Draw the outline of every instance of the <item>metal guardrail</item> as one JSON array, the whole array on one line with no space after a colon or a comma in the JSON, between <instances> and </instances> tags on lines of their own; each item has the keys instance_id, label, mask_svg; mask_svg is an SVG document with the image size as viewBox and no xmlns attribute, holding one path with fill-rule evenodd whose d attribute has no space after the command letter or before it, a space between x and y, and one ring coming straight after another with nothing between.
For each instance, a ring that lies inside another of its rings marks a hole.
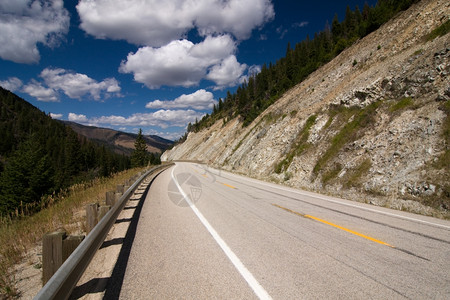
<instances>
[{"instance_id":1,"label":"metal guardrail","mask_svg":"<svg viewBox=\"0 0 450 300\"><path fill-rule=\"evenodd\" d=\"M35 300L60 299L68 299L73 289L96 253L102 244L112 226L115 222L118 216L123 209L132 193L146 177L152 174L166 169L173 165L173 163L156 167L151 169L141 176L122 196L118 201L110 210L99 222L83 241L56 272L34 298Z\"/></svg>"}]
</instances>

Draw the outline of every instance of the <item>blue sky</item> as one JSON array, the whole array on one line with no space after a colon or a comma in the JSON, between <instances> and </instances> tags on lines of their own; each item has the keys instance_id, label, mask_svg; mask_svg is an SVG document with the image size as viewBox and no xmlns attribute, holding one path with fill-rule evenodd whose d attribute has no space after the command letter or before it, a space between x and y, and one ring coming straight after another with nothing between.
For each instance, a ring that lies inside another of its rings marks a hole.
<instances>
[{"instance_id":1,"label":"blue sky","mask_svg":"<svg viewBox=\"0 0 450 300\"><path fill-rule=\"evenodd\" d=\"M187 124L212 111L213 105L229 91L233 92L251 74L257 72L264 63L274 62L285 54L287 43L292 45L323 29L327 20L330 24L336 12L343 19L348 4L353 10L356 4L362 10L365 0L333 1L328 0L306 1L271 0L148 0L144 1L114 0L82 0L78 1L46 0L0 0L0 86L12 91L54 118L136 133L140 127L145 134L154 134L173 140L184 134ZM376 0L366 0L371 6L375 4Z\"/></svg>"}]
</instances>

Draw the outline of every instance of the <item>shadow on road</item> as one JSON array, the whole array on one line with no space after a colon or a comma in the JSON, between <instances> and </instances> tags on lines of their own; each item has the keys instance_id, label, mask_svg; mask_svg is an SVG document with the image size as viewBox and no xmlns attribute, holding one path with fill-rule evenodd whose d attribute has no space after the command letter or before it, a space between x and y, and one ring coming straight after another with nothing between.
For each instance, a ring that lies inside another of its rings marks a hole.
<instances>
[{"instance_id":1,"label":"shadow on road","mask_svg":"<svg viewBox=\"0 0 450 300\"><path fill-rule=\"evenodd\" d=\"M146 191L142 195L141 199L138 203L135 210L130 222L127 232L123 241L122 247L118 257L117 261L110 278L108 281L103 299L119 299L120 294L122 287L124 278L130 254L132 245L134 240L139 219L142 209L144 203L150 187L153 182L159 173L151 179L151 181Z\"/></svg>"}]
</instances>

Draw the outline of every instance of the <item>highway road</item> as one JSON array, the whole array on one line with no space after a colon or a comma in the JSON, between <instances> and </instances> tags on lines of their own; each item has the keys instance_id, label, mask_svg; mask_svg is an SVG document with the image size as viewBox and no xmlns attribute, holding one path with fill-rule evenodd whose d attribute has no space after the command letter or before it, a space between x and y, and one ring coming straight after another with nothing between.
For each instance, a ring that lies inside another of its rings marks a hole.
<instances>
[{"instance_id":1,"label":"highway road","mask_svg":"<svg viewBox=\"0 0 450 300\"><path fill-rule=\"evenodd\" d=\"M191 163L178 163L155 179L143 204L120 289L120 299L339 299L450 299L450 222L418 215L330 197L255 180Z\"/></svg>"}]
</instances>

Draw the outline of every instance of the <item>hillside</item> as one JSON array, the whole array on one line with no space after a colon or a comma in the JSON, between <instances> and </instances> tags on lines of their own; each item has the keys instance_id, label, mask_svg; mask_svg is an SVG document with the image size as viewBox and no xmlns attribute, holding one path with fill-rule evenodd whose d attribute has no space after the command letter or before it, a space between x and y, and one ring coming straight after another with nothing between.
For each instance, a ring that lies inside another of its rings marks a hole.
<instances>
[{"instance_id":1,"label":"hillside","mask_svg":"<svg viewBox=\"0 0 450 300\"><path fill-rule=\"evenodd\" d=\"M134 143L138 134L132 134L105 128L100 128L91 126L87 126L72 122L66 121L62 121L79 134L93 141L106 146L114 150L116 153L130 155L134 148ZM174 143L173 142L155 135L144 135L147 145L147 150L152 153L161 153Z\"/></svg>"},{"instance_id":2,"label":"hillside","mask_svg":"<svg viewBox=\"0 0 450 300\"><path fill-rule=\"evenodd\" d=\"M439 216L449 217L450 199L449 167L450 119L450 83L448 78L450 49L449 34L435 38L427 37L431 32L449 20L450 2L442 0L423 0L400 14L377 30L354 44L286 93L247 126L243 126L241 118L220 119L211 126L196 133L190 132L185 142L164 153L162 160L186 159L199 160L217 167L257 178L283 183L290 186L331 194L350 199L398 209Z\"/></svg>"},{"instance_id":3,"label":"hillside","mask_svg":"<svg viewBox=\"0 0 450 300\"><path fill-rule=\"evenodd\" d=\"M53 119L20 97L0 87L0 218L13 214L17 216L35 212L48 205L42 197L60 190L74 183L99 176L106 176L129 168L131 164L130 158L123 155L116 154L79 136L69 127L60 122Z\"/></svg>"}]
</instances>

